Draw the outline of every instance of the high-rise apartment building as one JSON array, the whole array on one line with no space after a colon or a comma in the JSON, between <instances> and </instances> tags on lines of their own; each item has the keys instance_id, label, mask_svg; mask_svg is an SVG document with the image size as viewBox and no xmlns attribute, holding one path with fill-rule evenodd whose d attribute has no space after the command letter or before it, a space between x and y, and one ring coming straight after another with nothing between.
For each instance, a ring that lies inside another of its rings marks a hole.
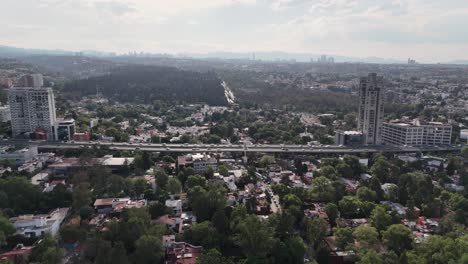
<instances>
[{"instance_id":1,"label":"high-rise apartment building","mask_svg":"<svg viewBox=\"0 0 468 264\"><path fill-rule=\"evenodd\" d=\"M27 87L15 87L9 89L8 101L10 106L12 134L15 137L25 134L33 134L38 139L54 140L55 138L56 113L54 95L51 88Z\"/></svg>"},{"instance_id":2,"label":"high-rise apartment building","mask_svg":"<svg viewBox=\"0 0 468 264\"><path fill-rule=\"evenodd\" d=\"M366 77L361 78L359 90L359 107L358 128L363 134L363 143L365 144L376 145L381 144L381 134L384 110L383 109L383 77L379 76L375 73L371 73Z\"/></svg>"}]
</instances>

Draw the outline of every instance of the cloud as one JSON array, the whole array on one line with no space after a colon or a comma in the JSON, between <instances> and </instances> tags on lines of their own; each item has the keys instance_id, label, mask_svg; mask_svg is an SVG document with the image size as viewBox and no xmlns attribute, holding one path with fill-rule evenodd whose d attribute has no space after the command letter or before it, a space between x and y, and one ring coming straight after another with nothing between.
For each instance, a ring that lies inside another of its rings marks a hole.
<instances>
[{"instance_id":1,"label":"cloud","mask_svg":"<svg viewBox=\"0 0 468 264\"><path fill-rule=\"evenodd\" d=\"M126 13L131 13L136 11L136 9L132 7L129 3L119 2L106 1L104 2L95 2L94 4L97 9L106 12L106 11L118 16L128 14Z\"/></svg>"},{"instance_id":2,"label":"cloud","mask_svg":"<svg viewBox=\"0 0 468 264\"><path fill-rule=\"evenodd\" d=\"M468 16L468 7L465 0L247 0L20 0L2 0L2 6L6 11L0 17L0 33L2 44L14 45L23 47L58 48L77 50L87 49L110 50L120 52L132 50L155 52L175 52L244 51L280 50L292 52L306 52L340 54L352 56L408 57L417 54L419 60L446 60L464 57L468 48Z\"/></svg>"}]
</instances>

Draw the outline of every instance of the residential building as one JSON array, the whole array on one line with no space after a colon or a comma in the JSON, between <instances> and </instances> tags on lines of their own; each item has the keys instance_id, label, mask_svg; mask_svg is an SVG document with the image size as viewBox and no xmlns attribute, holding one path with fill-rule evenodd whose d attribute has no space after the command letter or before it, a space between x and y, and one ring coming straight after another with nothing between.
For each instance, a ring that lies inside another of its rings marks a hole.
<instances>
[{"instance_id":1,"label":"residential building","mask_svg":"<svg viewBox=\"0 0 468 264\"><path fill-rule=\"evenodd\" d=\"M464 142L468 142L468 129L462 129L460 132L460 140Z\"/></svg>"},{"instance_id":2,"label":"residential building","mask_svg":"<svg viewBox=\"0 0 468 264\"><path fill-rule=\"evenodd\" d=\"M43 78L42 74L29 74L27 75L23 75L18 81L18 85L24 87L42 87L43 85Z\"/></svg>"},{"instance_id":3,"label":"residential building","mask_svg":"<svg viewBox=\"0 0 468 264\"><path fill-rule=\"evenodd\" d=\"M216 158L209 156L211 155L201 154L190 154L183 156L179 156L177 161L178 163L178 168L180 169L186 167L193 167L195 173L200 174L207 172L210 167L215 170L217 169L217 162Z\"/></svg>"},{"instance_id":4,"label":"residential building","mask_svg":"<svg viewBox=\"0 0 468 264\"><path fill-rule=\"evenodd\" d=\"M56 140L61 141L67 141L73 139L73 136L75 132L75 120L73 119L58 119L56 125L56 130L55 134L56 136Z\"/></svg>"},{"instance_id":5,"label":"residential building","mask_svg":"<svg viewBox=\"0 0 468 264\"><path fill-rule=\"evenodd\" d=\"M18 244L15 248L10 251L0 254L0 260L1 262L6 261L6 263L10 263L9 260L13 263L26 263L34 248L33 246L25 246L22 244Z\"/></svg>"},{"instance_id":6,"label":"residential building","mask_svg":"<svg viewBox=\"0 0 468 264\"><path fill-rule=\"evenodd\" d=\"M11 116L10 109L9 105L4 105L6 106L0 106L0 122L6 122L11 120Z\"/></svg>"},{"instance_id":7,"label":"residential building","mask_svg":"<svg viewBox=\"0 0 468 264\"><path fill-rule=\"evenodd\" d=\"M54 236L58 233L61 223L63 222L69 211L69 208L57 208L48 214L34 215L23 215L16 217L10 218L10 220L17 230L16 234L19 234L28 237L39 237L43 236L47 234Z\"/></svg>"},{"instance_id":8,"label":"residential building","mask_svg":"<svg viewBox=\"0 0 468 264\"><path fill-rule=\"evenodd\" d=\"M147 206L147 200L144 199L140 200L133 200L127 197L128 198L112 198L96 199L94 203L94 207L96 211L100 214L105 214L120 213L126 208L142 208Z\"/></svg>"},{"instance_id":9,"label":"residential building","mask_svg":"<svg viewBox=\"0 0 468 264\"><path fill-rule=\"evenodd\" d=\"M397 121L384 123L382 129L382 140L385 144L402 145L414 146L423 145L447 145L451 144L452 129L451 125L438 122L432 122L422 123L417 120L410 122L403 122Z\"/></svg>"},{"instance_id":10,"label":"residential building","mask_svg":"<svg viewBox=\"0 0 468 264\"><path fill-rule=\"evenodd\" d=\"M82 133L74 133L73 136L73 140L76 141L90 141L90 134L86 132Z\"/></svg>"},{"instance_id":11,"label":"residential building","mask_svg":"<svg viewBox=\"0 0 468 264\"><path fill-rule=\"evenodd\" d=\"M13 86L13 79L11 78L0 78L0 86L7 86L5 87L9 88Z\"/></svg>"},{"instance_id":12,"label":"residential building","mask_svg":"<svg viewBox=\"0 0 468 264\"><path fill-rule=\"evenodd\" d=\"M51 88L14 87L9 89L9 93L8 97L10 108L12 133L13 137L32 133L36 139L54 140L55 138L56 112L54 95Z\"/></svg>"},{"instance_id":13,"label":"residential building","mask_svg":"<svg viewBox=\"0 0 468 264\"><path fill-rule=\"evenodd\" d=\"M174 242L169 245L166 249L166 253L165 262L167 264L195 264L198 258L201 256L203 249L201 246L195 246L185 242Z\"/></svg>"},{"instance_id":14,"label":"residential building","mask_svg":"<svg viewBox=\"0 0 468 264\"><path fill-rule=\"evenodd\" d=\"M31 145L27 147L21 148L23 147L8 145L10 146L1 146L0 149L0 160L10 160L15 161L16 165L20 166L27 162L29 162L38 157L38 150L37 146L33 145Z\"/></svg>"},{"instance_id":15,"label":"residential building","mask_svg":"<svg viewBox=\"0 0 468 264\"><path fill-rule=\"evenodd\" d=\"M170 208L172 211L173 215L180 216L182 212L182 200L178 199L171 199L173 198L166 200L165 203L166 207Z\"/></svg>"},{"instance_id":16,"label":"residential building","mask_svg":"<svg viewBox=\"0 0 468 264\"><path fill-rule=\"evenodd\" d=\"M375 73L371 73L366 77L361 78L359 92L358 128L363 134L364 140L364 144L376 145L381 144L381 131L382 127L384 110L383 107L383 86L384 84L383 77L379 76Z\"/></svg>"},{"instance_id":17,"label":"residential building","mask_svg":"<svg viewBox=\"0 0 468 264\"><path fill-rule=\"evenodd\" d=\"M335 135L335 143L336 145L355 146L361 145L363 142L363 136L362 132L356 131L337 131Z\"/></svg>"}]
</instances>

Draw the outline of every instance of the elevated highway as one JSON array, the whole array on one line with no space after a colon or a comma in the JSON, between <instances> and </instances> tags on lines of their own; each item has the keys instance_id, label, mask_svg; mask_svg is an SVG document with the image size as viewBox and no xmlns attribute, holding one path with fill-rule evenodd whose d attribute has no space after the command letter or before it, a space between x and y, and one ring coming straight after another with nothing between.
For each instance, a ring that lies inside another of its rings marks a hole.
<instances>
[{"instance_id":1,"label":"elevated highway","mask_svg":"<svg viewBox=\"0 0 468 264\"><path fill-rule=\"evenodd\" d=\"M46 142L38 143L39 150L47 150L74 149L100 147L112 150L129 151L169 152L191 153L200 152L232 152L249 153L253 152L266 153L291 153L322 154L335 153L339 154L368 153L404 153L427 152L456 152L461 150L462 146L396 146L388 145L351 147L347 146L325 145L314 146L304 145L298 145L252 144L248 145L236 144L164 144L142 143L127 143L81 142L68 142L64 143Z\"/></svg>"}]
</instances>

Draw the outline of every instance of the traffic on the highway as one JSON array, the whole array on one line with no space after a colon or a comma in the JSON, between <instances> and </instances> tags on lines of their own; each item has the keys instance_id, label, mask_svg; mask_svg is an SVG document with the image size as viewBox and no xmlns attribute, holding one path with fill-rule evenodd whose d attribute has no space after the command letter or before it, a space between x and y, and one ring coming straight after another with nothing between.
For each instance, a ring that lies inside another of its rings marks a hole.
<instances>
[{"instance_id":1,"label":"traffic on the highway","mask_svg":"<svg viewBox=\"0 0 468 264\"><path fill-rule=\"evenodd\" d=\"M160 152L253 152L276 153L365 153L388 152L444 152L457 151L461 150L462 145L444 146L405 146L383 145L367 145L358 147L335 145L297 145L275 144L183 144L131 143L109 142L89 141L91 142L77 142L71 141L69 142L39 142L37 146L41 149L73 149L89 147L98 147L103 146L112 150L134 150Z\"/></svg>"}]
</instances>

